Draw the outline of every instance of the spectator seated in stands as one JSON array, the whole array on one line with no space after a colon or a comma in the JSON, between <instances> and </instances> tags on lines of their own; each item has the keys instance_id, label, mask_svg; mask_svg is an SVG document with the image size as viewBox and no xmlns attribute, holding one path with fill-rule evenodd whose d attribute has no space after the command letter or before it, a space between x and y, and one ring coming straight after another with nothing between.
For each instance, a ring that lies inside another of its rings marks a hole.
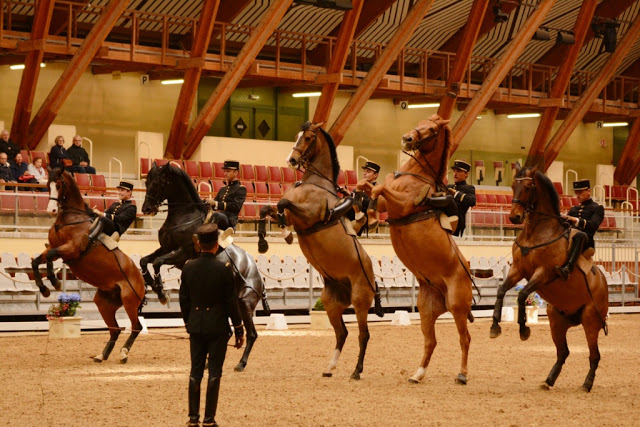
<instances>
[{"instance_id":1,"label":"spectator seated in stands","mask_svg":"<svg viewBox=\"0 0 640 427\"><path fill-rule=\"evenodd\" d=\"M36 157L33 161L28 167L29 174L33 176L37 182L37 183L46 185L48 181L48 177L46 169L42 165L44 160L40 157ZM37 188L38 191L46 192L49 190L45 187L46 188Z\"/></svg>"},{"instance_id":2,"label":"spectator seated in stands","mask_svg":"<svg viewBox=\"0 0 640 427\"><path fill-rule=\"evenodd\" d=\"M34 176L30 174L28 170L28 166L27 162L23 162L22 155L19 151L15 156L14 163L10 166L13 174L14 181L22 183L36 184L38 183ZM29 191L32 189L28 187L19 187L19 191Z\"/></svg>"},{"instance_id":3,"label":"spectator seated in stands","mask_svg":"<svg viewBox=\"0 0 640 427\"><path fill-rule=\"evenodd\" d=\"M0 183L16 182L15 181L11 167L8 162L8 157L6 153L0 151ZM9 191L13 190L13 187L4 187L4 190L9 190Z\"/></svg>"},{"instance_id":4,"label":"spectator seated in stands","mask_svg":"<svg viewBox=\"0 0 640 427\"><path fill-rule=\"evenodd\" d=\"M69 156L68 152L64 147L64 143L65 141L63 136L60 135L55 138L55 145L51 148L50 155L50 165L52 169L57 167L62 168L68 171L72 171L72 167L73 163Z\"/></svg>"},{"instance_id":5,"label":"spectator seated in stands","mask_svg":"<svg viewBox=\"0 0 640 427\"><path fill-rule=\"evenodd\" d=\"M9 160L11 163L15 159L15 155L21 151L18 145L10 140L9 136L9 132L7 130L3 130L0 134L0 153L6 153Z\"/></svg>"},{"instance_id":6,"label":"spectator seated in stands","mask_svg":"<svg viewBox=\"0 0 640 427\"><path fill-rule=\"evenodd\" d=\"M94 174L96 173L96 169L90 165L90 160L87 152L82 146L82 137L78 135L73 137L73 144L67 151L68 155L72 162L72 166L68 169L73 172Z\"/></svg>"}]
</instances>

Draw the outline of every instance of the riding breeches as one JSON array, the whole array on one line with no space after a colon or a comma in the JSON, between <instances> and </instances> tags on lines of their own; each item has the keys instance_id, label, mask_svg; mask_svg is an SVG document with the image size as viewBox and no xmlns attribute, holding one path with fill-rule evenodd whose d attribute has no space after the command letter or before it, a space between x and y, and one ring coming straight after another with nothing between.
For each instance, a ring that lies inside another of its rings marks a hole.
<instances>
[{"instance_id":1,"label":"riding breeches","mask_svg":"<svg viewBox=\"0 0 640 427\"><path fill-rule=\"evenodd\" d=\"M118 226L109 218L101 216L99 220L103 225L101 232L109 236L111 236L115 231L120 232Z\"/></svg>"},{"instance_id":2,"label":"riding breeches","mask_svg":"<svg viewBox=\"0 0 640 427\"><path fill-rule=\"evenodd\" d=\"M212 215L212 220L210 221L218 225L219 230L223 231L231 226L228 216L223 212L218 211L214 211Z\"/></svg>"},{"instance_id":3,"label":"riding breeches","mask_svg":"<svg viewBox=\"0 0 640 427\"><path fill-rule=\"evenodd\" d=\"M190 334L191 369L190 376L199 381L203 376L207 355L209 359L209 377L220 377L222 374L222 369L226 354L229 335L216 335Z\"/></svg>"}]
</instances>

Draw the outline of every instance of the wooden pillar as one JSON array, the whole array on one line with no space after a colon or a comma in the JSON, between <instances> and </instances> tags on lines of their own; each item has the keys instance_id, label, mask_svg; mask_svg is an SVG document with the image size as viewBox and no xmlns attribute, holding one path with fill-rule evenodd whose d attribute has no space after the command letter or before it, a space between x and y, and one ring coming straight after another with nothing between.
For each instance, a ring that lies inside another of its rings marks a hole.
<instances>
[{"instance_id":1,"label":"wooden pillar","mask_svg":"<svg viewBox=\"0 0 640 427\"><path fill-rule=\"evenodd\" d=\"M184 83L182 84L165 151L165 157L179 158L181 154L185 138L188 130L189 120L197 90L201 74L214 25L216 15L219 4L219 0L204 0L190 55L190 60L184 75Z\"/></svg>"},{"instance_id":2,"label":"wooden pillar","mask_svg":"<svg viewBox=\"0 0 640 427\"><path fill-rule=\"evenodd\" d=\"M128 5L128 0L111 0L108 5L104 7L99 18L62 74L35 116L31 122L28 143L29 149L35 149L38 144L57 115L60 109L79 80L109 33Z\"/></svg>"},{"instance_id":3,"label":"wooden pillar","mask_svg":"<svg viewBox=\"0 0 640 427\"><path fill-rule=\"evenodd\" d=\"M323 85L314 116L313 121L315 123L327 122L339 87L343 69L351 47L355 30L364 2L364 0L353 0L353 9L345 13L339 31L335 48L329 65L327 69L327 77L331 79Z\"/></svg>"},{"instance_id":4,"label":"wooden pillar","mask_svg":"<svg viewBox=\"0 0 640 427\"><path fill-rule=\"evenodd\" d=\"M571 45L559 69L550 92L550 99L556 99L562 98L571 79L572 72L590 26L597 4L597 0L585 0L582 5L574 26L574 30L575 44ZM550 106L544 110L526 160L525 165L528 166L538 165L542 168L544 160L544 150L559 110L559 106Z\"/></svg>"},{"instance_id":5,"label":"wooden pillar","mask_svg":"<svg viewBox=\"0 0 640 427\"><path fill-rule=\"evenodd\" d=\"M452 130L453 139L450 149L450 154L454 153L473 124L476 120L477 115L484 109L487 103L507 74L517 59L524 50L534 33L542 23L545 17L555 3L555 0L541 0L537 9L532 12L527 21L509 44L501 58L497 60L483 85L475 95L472 100L457 121Z\"/></svg>"},{"instance_id":6,"label":"wooden pillar","mask_svg":"<svg viewBox=\"0 0 640 427\"><path fill-rule=\"evenodd\" d=\"M401 23L378 59L374 64L357 90L343 109L331 128L330 132L337 146L342 140L346 132L377 87L380 81L403 48L425 15L432 4L434 0L416 0L411 9L405 18Z\"/></svg>"},{"instance_id":7,"label":"wooden pillar","mask_svg":"<svg viewBox=\"0 0 640 427\"><path fill-rule=\"evenodd\" d=\"M293 0L280 0L272 2L259 25L255 29L218 85L196 119L187 135L186 147L183 153L183 158L187 159L191 157L219 113L243 77L266 42L273 32L291 4Z\"/></svg>"},{"instance_id":8,"label":"wooden pillar","mask_svg":"<svg viewBox=\"0 0 640 427\"><path fill-rule=\"evenodd\" d=\"M614 178L619 184L624 185L630 184L640 171L640 154L638 149L640 146L640 118L636 118L633 123L629 132L629 134L614 174Z\"/></svg>"},{"instance_id":9,"label":"wooden pillar","mask_svg":"<svg viewBox=\"0 0 640 427\"><path fill-rule=\"evenodd\" d=\"M557 156L559 152L577 125L582 119L602 90L610 81L617 68L625 57L637 39L640 34L640 15L638 15L619 44L614 52L610 54L609 58L591 84L577 101L567 117L549 142L545 150L544 162L546 171Z\"/></svg>"}]
</instances>

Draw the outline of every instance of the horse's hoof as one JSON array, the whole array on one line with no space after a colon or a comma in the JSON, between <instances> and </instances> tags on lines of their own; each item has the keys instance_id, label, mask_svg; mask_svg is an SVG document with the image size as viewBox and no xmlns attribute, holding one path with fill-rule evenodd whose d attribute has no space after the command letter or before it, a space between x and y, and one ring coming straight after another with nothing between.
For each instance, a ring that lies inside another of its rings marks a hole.
<instances>
[{"instance_id":1,"label":"horse's hoof","mask_svg":"<svg viewBox=\"0 0 640 427\"><path fill-rule=\"evenodd\" d=\"M463 374L459 373L455 380L456 385L457 384L466 385L467 383L467 377Z\"/></svg>"},{"instance_id":2,"label":"horse's hoof","mask_svg":"<svg viewBox=\"0 0 640 427\"><path fill-rule=\"evenodd\" d=\"M524 341L528 340L531 334L531 331L529 327L527 326L525 326L520 328L520 338L523 342Z\"/></svg>"},{"instance_id":3,"label":"horse's hoof","mask_svg":"<svg viewBox=\"0 0 640 427\"><path fill-rule=\"evenodd\" d=\"M93 356L92 359L95 363L102 363L103 361L103 359L101 355L97 356Z\"/></svg>"},{"instance_id":4,"label":"horse's hoof","mask_svg":"<svg viewBox=\"0 0 640 427\"><path fill-rule=\"evenodd\" d=\"M48 288L43 286L39 288L41 293L45 298L50 296L50 290Z\"/></svg>"},{"instance_id":5,"label":"horse's hoof","mask_svg":"<svg viewBox=\"0 0 640 427\"><path fill-rule=\"evenodd\" d=\"M582 385L581 390L588 393L591 391L592 386L584 385Z\"/></svg>"},{"instance_id":6,"label":"horse's hoof","mask_svg":"<svg viewBox=\"0 0 640 427\"><path fill-rule=\"evenodd\" d=\"M408 381L411 384L419 384L419 381L413 378L409 378Z\"/></svg>"},{"instance_id":7,"label":"horse's hoof","mask_svg":"<svg viewBox=\"0 0 640 427\"><path fill-rule=\"evenodd\" d=\"M126 364L128 361L128 357L125 357L121 359L120 362L122 364Z\"/></svg>"},{"instance_id":8,"label":"horse's hoof","mask_svg":"<svg viewBox=\"0 0 640 427\"><path fill-rule=\"evenodd\" d=\"M547 391L551 390L551 386L545 382L541 384L540 387L541 390L545 390Z\"/></svg>"},{"instance_id":9,"label":"horse's hoof","mask_svg":"<svg viewBox=\"0 0 640 427\"><path fill-rule=\"evenodd\" d=\"M168 301L168 300L165 294L163 293L161 294L159 294L158 297L159 302L163 305L166 305Z\"/></svg>"},{"instance_id":10,"label":"horse's hoof","mask_svg":"<svg viewBox=\"0 0 640 427\"><path fill-rule=\"evenodd\" d=\"M59 282L55 276L49 278L51 284L54 288L55 290L59 291L61 290L61 286Z\"/></svg>"},{"instance_id":11,"label":"horse's hoof","mask_svg":"<svg viewBox=\"0 0 640 427\"><path fill-rule=\"evenodd\" d=\"M497 324L494 328L493 325L490 330L490 338L496 338L500 336L501 334L501 327L498 325Z\"/></svg>"},{"instance_id":12,"label":"horse's hoof","mask_svg":"<svg viewBox=\"0 0 640 427\"><path fill-rule=\"evenodd\" d=\"M293 233L289 232L289 233L285 238L285 242L288 244L292 244L293 242L294 236L293 238Z\"/></svg>"},{"instance_id":13,"label":"horse's hoof","mask_svg":"<svg viewBox=\"0 0 640 427\"><path fill-rule=\"evenodd\" d=\"M322 377L332 377L332 373L330 372L323 372L322 375Z\"/></svg>"},{"instance_id":14,"label":"horse's hoof","mask_svg":"<svg viewBox=\"0 0 640 427\"><path fill-rule=\"evenodd\" d=\"M351 379L356 380L360 380L361 378L359 373L355 372L351 375Z\"/></svg>"},{"instance_id":15,"label":"horse's hoof","mask_svg":"<svg viewBox=\"0 0 640 427\"><path fill-rule=\"evenodd\" d=\"M258 249L259 253L263 254L267 252L269 247L268 243L265 239L264 241L259 241L258 244Z\"/></svg>"},{"instance_id":16,"label":"horse's hoof","mask_svg":"<svg viewBox=\"0 0 640 427\"><path fill-rule=\"evenodd\" d=\"M245 369L245 365L239 364L238 365L234 367L234 371L237 372L243 372Z\"/></svg>"}]
</instances>

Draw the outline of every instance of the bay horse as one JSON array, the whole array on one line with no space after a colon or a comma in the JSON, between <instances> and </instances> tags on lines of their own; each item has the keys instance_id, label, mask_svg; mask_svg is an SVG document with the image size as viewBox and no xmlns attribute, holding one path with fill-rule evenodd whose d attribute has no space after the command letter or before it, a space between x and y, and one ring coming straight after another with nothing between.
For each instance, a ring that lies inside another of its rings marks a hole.
<instances>
[{"instance_id":1,"label":"bay horse","mask_svg":"<svg viewBox=\"0 0 640 427\"><path fill-rule=\"evenodd\" d=\"M424 353L421 364L409 381L416 384L425 377L427 367L436 346L435 323L438 317L448 311L452 314L459 334L462 353L460 371L455 380L459 384L467 384L467 361L471 338L466 321L474 321L471 314L472 294L472 282L466 260L458 248L449 231L445 230L441 224L443 203L450 204L452 200L441 195L445 190L443 180L447 173L451 133L448 122L434 114L430 119L422 122L414 129L402 136L402 149L411 157L395 172L386 176L384 182L374 187L366 186L361 189L370 194L379 211L387 210L392 244L398 257L415 276L419 284L418 306L424 340Z\"/></svg>"},{"instance_id":2,"label":"bay horse","mask_svg":"<svg viewBox=\"0 0 640 427\"><path fill-rule=\"evenodd\" d=\"M503 283L498 289L490 335L494 339L502 333L499 325L505 293L523 279L527 279L528 283L518 294L518 321L521 340L528 340L531 330L526 324L524 305L529 294L536 291L547 303L547 312L553 341L556 347L557 359L542 387L546 389L553 387L569 354L566 336L569 327L582 325L588 342L590 368L582 388L587 392L591 390L600 358L598 346L598 337L601 329L608 333L606 322L608 311L608 289L606 279L601 270L592 265L586 274L577 266L566 281L557 276L554 267L563 264L567 258L570 230L560 215L558 195L550 179L535 168L521 168L517 165L515 178L512 184L514 197L509 217L514 224L525 224L512 246L513 263Z\"/></svg>"},{"instance_id":3,"label":"bay horse","mask_svg":"<svg viewBox=\"0 0 640 427\"><path fill-rule=\"evenodd\" d=\"M111 251L97 240L83 251L81 247L82 237L88 233L91 224L96 216L84 201L73 177L59 168L55 168L50 173L48 181L49 197L47 212L51 215L57 215L55 222L49 230L48 238L49 244L47 249L41 254L33 259L32 266L36 284L43 296L48 297L51 293L44 284L39 271L39 264L47 263L47 277L56 291L61 288L53 270L53 261L61 257L77 278L98 288L93 299L110 332L110 338L101 354L93 357L93 361L100 362L108 359L121 332L115 316L117 310L123 305L131 324L132 332L122 348L120 355L120 363L126 363L130 349L142 328L137 316L145 301L145 287L143 277L133 261L118 248Z\"/></svg>"},{"instance_id":4,"label":"bay horse","mask_svg":"<svg viewBox=\"0 0 640 427\"><path fill-rule=\"evenodd\" d=\"M321 275L324 281L321 298L336 337L336 346L327 368L321 375L331 377L343 348L348 332L342 317L344 310L353 304L359 328L359 355L357 365L350 378L358 380L362 371L367 344L370 337L367 322L368 311L375 299L375 314L383 316L377 284L375 280L371 261L350 227L350 223L343 216L351 207L353 199L349 197L344 204L338 194L341 190L336 182L340 168L334 142L330 135L321 127L323 123L315 124L308 122L303 125L287 162L290 167L306 169L302 179L287 190L276 206L264 206L260 212L259 237L259 250L262 254L268 250L268 244L265 238L266 232L265 219L267 215L271 216L287 234L287 243L292 243L292 236L285 226L293 227L297 233L299 245L306 259Z\"/></svg>"},{"instance_id":5,"label":"bay horse","mask_svg":"<svg viewBox=\"0 0 640 427\"><path fill-rule=\"evenodd\" d=\"M146 194L142 209L143 214L155 215L165 200L167 201L167 217L158 232L160 247L152 253L141 258L140 264L146 284L162 289L162 279L160 273L160 267L165 264L174 266L180 269L190 259L194 258L197 254L192 238L199 226L203 224L210 205L202 201L190 177L181 169L170 164L161 166L153 165L146 178ZM240 311L246 330L246 346L240 361L234 368L238 373L245 369L251 350L258 336L253 320L253 313L257 304L261 299L265 312L270 313L263 282L254 258L238 246L232 244L219 250L217 258L225 263L232 262L236 288L239 300ZM153 265L155 276L153 279L148 269L149 262Z\"/></svg>"}]
</instances>

